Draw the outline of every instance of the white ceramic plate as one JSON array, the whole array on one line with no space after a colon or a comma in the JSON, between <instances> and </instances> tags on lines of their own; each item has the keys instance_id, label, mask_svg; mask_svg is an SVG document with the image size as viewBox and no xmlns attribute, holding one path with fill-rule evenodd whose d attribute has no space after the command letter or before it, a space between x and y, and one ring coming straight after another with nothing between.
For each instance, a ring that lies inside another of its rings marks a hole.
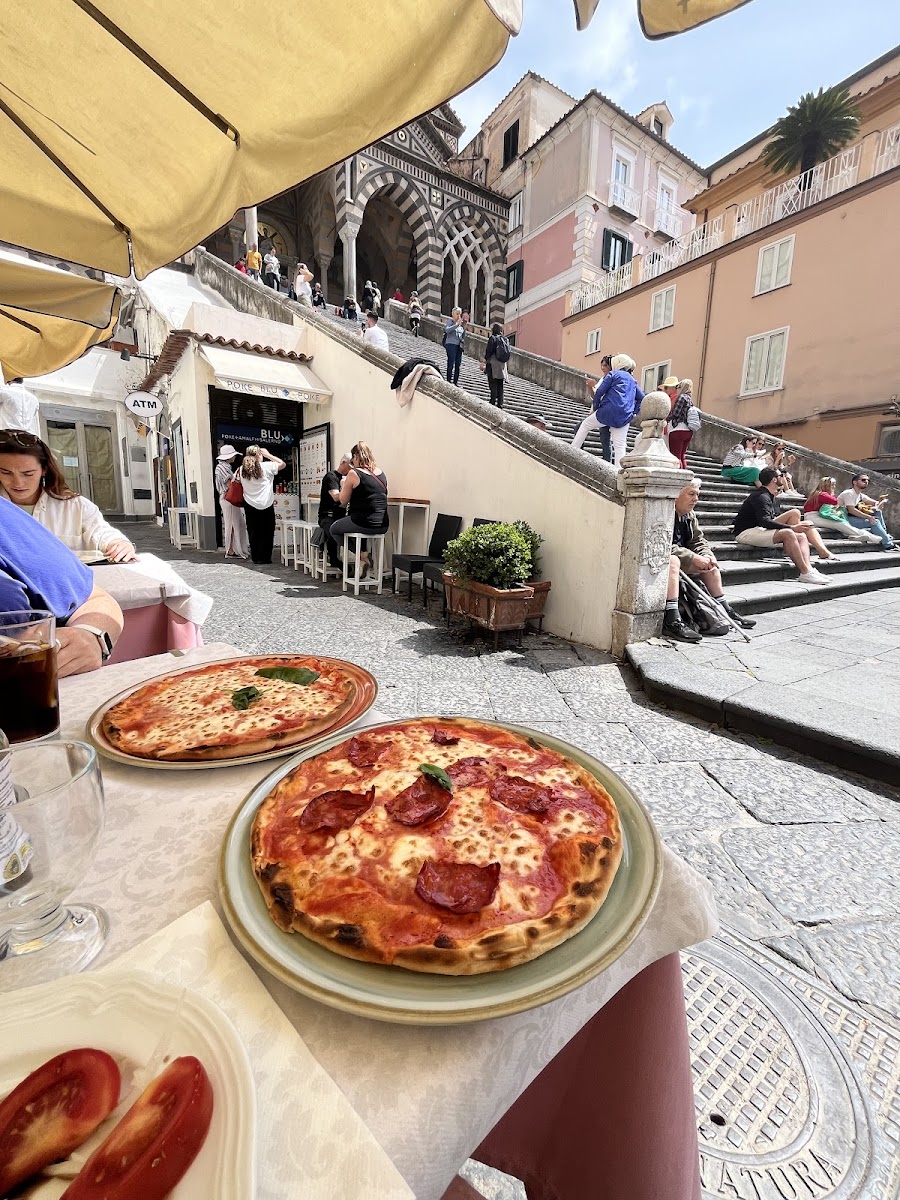
<instances>
[{"instance_id":1,"label":"white ceramic plate","mask_svg":"<svg viewBox=\"0 0 900 1200\"><path fill-rule=\"evenodd\" d=\"M170 1200L251 1200L254 1194L255 1086L246 1050L234 1027L217 1006L197 993L173 987L136 971L73 976L0 996L0 1096L4 1096L34 1069L57 1054L76 1047L103 1049L117 1059L123 1076L123 1097L128 1096L130 1082L135 1086L131 1101L175 1057L194 1054L204 1065L214 1089L214 1105L211 1128L200 1153L172 1194ZM36 1186L24 1195L50 1199L62 1195L64 1180L52 1180ZM89 1156L84 1147L75 1153L79 1164ZM89 1144L90 1151L103 1139L96 1136ZM104 1137L112 1123L102 1126Z\"/></svg>"},{"instance_id":2,"label":"white ceramic plate","mask_svg":"<svg viewBox=\"0 0 900 1200\"><path fill-rule=\"evenodd\" d=\"M499 727L533 739L569 757L594 775L615 801L623 830L623 857L603 906L581 932L532 961L503 971L470 976L443 976L360 962L340 956L297 933L284 933L271 919L250 863L250 834L257 809L276 784L305 759L329 749L347 737L346 731L326 738L280 766L254 788L230 822L220 858L219 885L225 914L242 945L259 963L287 985L326 1004L359 1015L392 1022L414 1024L454 1024L504 1016L546 1003L587 982L619 957L637 936L655 901L661 877L661 851L658 836L648 813L619 777L584 751L543 733L515 725L496 723ZM415 719L431 722L453 718L424 717Z\"/></svg>"}]
</instances>

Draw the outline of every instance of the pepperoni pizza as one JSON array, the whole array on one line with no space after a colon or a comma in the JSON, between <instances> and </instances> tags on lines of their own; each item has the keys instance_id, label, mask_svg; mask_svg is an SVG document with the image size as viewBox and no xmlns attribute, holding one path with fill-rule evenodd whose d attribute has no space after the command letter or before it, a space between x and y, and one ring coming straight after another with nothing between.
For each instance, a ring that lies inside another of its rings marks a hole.
<instances>
[{"instance_id":1,"label":"pepperoni pizza","mask_svg":"<svg viewBox=\"0 0 900 1200\"><path fill-rule=\"evenodd\" d=\"M252 866L273 920L286 932L296 931L344 956L426 972L460 975L502 970L535 958L580 930L603 904L622 856L622 833L615 804L596 778L568 757L514 732L471 719L419 719L368 729L305 761L284 778L259 807L252 832Z\"/></svg>"},{"instance_id":2,"label":"pepperoni pizza","mask_svg":"<svg viewBox=\"0 0 900 1200\"><path fill-rule=\"evenodd\" d=\"M149 681L106 710L99 729L111 746L134 757L171 761L213 761L246 756L293 746L335 728L354 702L357 690L351 665L334 659L282 654L222 661Z\"/></svg>"}]
</instances>

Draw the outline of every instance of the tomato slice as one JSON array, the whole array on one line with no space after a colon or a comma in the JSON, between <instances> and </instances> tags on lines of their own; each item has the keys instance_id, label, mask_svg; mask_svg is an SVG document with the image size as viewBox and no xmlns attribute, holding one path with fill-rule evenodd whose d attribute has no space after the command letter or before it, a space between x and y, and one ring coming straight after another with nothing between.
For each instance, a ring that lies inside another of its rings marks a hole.
<instances>
[{"instance_id":1,"label":"tomato slice","mask_svg":"<svg viewBox=\"0 0 900 1200\"><path fill-rule=\"evenodd\" d=\"M177 1058L145 1090L87 1162L63 1195L62 1200L162 1200L179 1182L201 1149L211 1122L213 1107L213 1090L204 1067L194 1056Z\"/></svg>"},{"instance_id":2,"label":"tomato slice","mask_svg":"<svg viewBox=\"0 0 900 1200\"><path fill-rule=\"evenodd\" d=\"M0 1103L0 1197L45 1167L64 1158L85 1141L117 1105L121 1082L119 1068L111 1055L99 1050L82 1047L59 1054L35 1070Z\"/></svg>"}]
</instances>

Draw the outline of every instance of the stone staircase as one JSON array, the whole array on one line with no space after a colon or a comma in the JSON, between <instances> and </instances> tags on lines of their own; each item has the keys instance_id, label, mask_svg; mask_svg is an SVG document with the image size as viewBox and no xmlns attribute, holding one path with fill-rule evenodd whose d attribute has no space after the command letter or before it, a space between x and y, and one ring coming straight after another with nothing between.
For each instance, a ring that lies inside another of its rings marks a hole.
<instances>
[{"instance_id":1,"label":"stone staircase","mask_svg":"<svg viewBox=\"0 0 900 1200\"><path fill-rule=\"evenodd\" d=\"M804 585L797 582L797 571L782 550L738 546L730 532L736 511L748 493L748 487L722 479L719 461L688 451L688 465L703 482L696 513L718 560L728 597L737 609L750 614L900 585L900 554L886 553L878 546L841 538L825 539L826 546L840 557L835 561L814 564L830 578L827 585ZM523 419L533 416L544 417L549 435L568 443L587 412L587 404L570 399L529 380L511 374L505 387L504 410ZM419 357L432 363L444 377L447 360L442 346L425 337L414 337L409 330L382 318L380 323L388 334L391 352L403 359ZM470 394L488 401L489 395L486 376L479 370L479 360L463 355L458 385ZM587 453L600 456L599 435L591 432L583 447ZM803 505L798 499L782 501L783 508ZM349 323L329 314L328 318L346 329ZM636 432L629 433L629 445L633 444Z\"/></svg>"}]
</instances>

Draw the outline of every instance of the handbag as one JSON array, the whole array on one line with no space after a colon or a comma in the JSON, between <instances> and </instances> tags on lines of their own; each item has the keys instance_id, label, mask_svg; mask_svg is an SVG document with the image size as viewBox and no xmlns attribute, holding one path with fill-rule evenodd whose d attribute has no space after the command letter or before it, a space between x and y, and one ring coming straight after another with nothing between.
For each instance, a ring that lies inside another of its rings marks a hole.
<instances>
[{"instance_id":1,"label":"handbag","mask_svg":"<svg viewBox=\"0 0 900 1200\"><path fill-rule=\"evenodd\" d=\"M701 419L699 410L692 404L688 409L686 416L686 423L689 429L693 432L699 431L701 424Z\"/></svg>"},{"instance_id":2,"label":"handbag","mask_svg":"<svg viewBox=\"0 0 900 1200\"><path fill-rule=\"evenodd\" d=\"M317 547L325 547L327 539L325 531L322 527L317 525L311 534L310 539L312 546Z\"/></svg>"},{"instance_id":3,"label":"handbag","mask_svg":"<svg viewBox=\"0 0 900 1200\"><path fill-rule=\"evenodd\" d=\"M845 506L841 505L834 505L826 503L820 506L818 511L820 516L828 520L846 522L847 520L847 510Z\"/></svg>"},{"instance_id":4,"label":"handbag","mask_svg":"<svg viewBox=\"0 0 900 1200\"><path fill-rule=\"evenodd\" d=\"M229 482L224 494L224 499L231 504L235 506L239 506L243 504L244 497L243 492L243 486L238 474L236 473Z\"/></svg>"}]
</instances>

